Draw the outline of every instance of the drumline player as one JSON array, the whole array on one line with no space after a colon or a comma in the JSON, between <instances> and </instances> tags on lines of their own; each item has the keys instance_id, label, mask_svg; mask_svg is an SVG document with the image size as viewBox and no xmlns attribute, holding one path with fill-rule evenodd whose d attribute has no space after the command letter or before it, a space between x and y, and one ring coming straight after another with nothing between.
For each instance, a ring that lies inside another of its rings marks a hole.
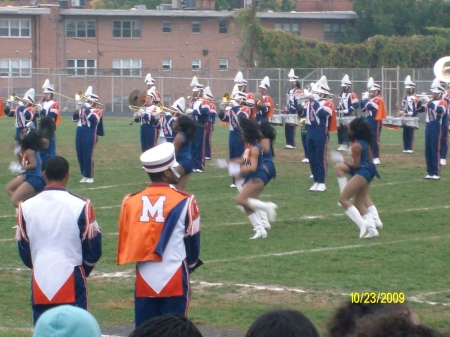
<instances>
[{"instance_id":1,"label":"drumline player","mask_svg":"<svg viewBox=\"0 0 450 337\"><path fill-rule=\"evenodd\" d=\"M416 85L411 79L410 75L408 75L405 80L404 85L405 83L406 94L403 98L402 103L403 108L399 115L403 116L412 117L417 117L422 104L418 97L416 97L415 90ZM403 125L403 153L414 153L413 146L414 148L414 135L415 129L411 126Z\"/></svg>"},{"instance_id":2,"label":"drumline player","mask_svg":"<svg viewBox=\"0 0 450 337\"><path fill-rule=\"evenodd\" d=\"M350 82L349 77L346 73L341 81L342 90L339 97L338 116L338 122L340 119L339 117L346 117L355 116L354 111L360 107L358 98L356 94L351 91L351 80ZM348 129L347 125L339 122L337 134L338 136L338 142L339 146L337 151L348 151L348 134L347 136Z\"/></svg>"},{"instance_id":3,"label":"drumline player","mask_svg":"<svg viewBox=\"0 0 450 337\"><path fill-rule=\"evenodd\" d=\"M297 109L300 103L302 92L298 78L295 74L293 69L291 69L288 75L290 87L287 91L286 98L287 96L287 105L283 113L298 115ZM285 149L295 149L296 145L296 131L298 124L285 122L285 132L286 144Z\"/></svg>"}]
</instances>

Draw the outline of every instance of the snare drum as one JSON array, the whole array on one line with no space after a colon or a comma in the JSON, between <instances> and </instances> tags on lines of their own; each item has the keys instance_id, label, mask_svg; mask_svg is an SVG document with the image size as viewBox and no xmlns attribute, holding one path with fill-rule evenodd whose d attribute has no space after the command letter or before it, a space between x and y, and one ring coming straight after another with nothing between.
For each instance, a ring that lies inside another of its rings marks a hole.
<instances>
[{"instance_id":1,"label":"snare drum","mask_svg":"<svg viewBox=\"0 0 450 337\"><path fill-rule=\"evenodd\" d=\"M299 119L297 114L287 114L283 116L284 118L284 123L287 124L293 124L298 125L299 123Z\"/></svg>"},{"instance_id":2,"label":"snare drum","mask_svg":"<svg viewBox=\"0 0 450 337\"><path fill-rule=\"evenodd\" d=\"M392 126L394 125L393 122L394 117L388 116L384 119L383 120L383 125L388 126Z\"/></svg>"},{"instance_id":3,"label":"snare drum","mask_svg":"<svg viewBox=\"0 0 450 337\"><path fill-rule=\"evenodd\" d=\"M280 126L284 125L284 122L283 115L279 114L274 114L273 116L268 118L269 123L273 125Z\"/></svg>"},{"instance_id":4,"label":"snare drum","mask_svg":"<svg viewBox=\"0 0 450 337\"><path fill-rule=\"evenodd\" d=\"M353 121L354 120L356 116L346 116L341 118L341 124L342 126L346 126L350 124L352 120Z\"/></svg>"},{"instance_id":5,"label":"snare drum","mask_svg":"<svg viewBox=\"0 0 450 337\"><path fill-rule=\"evenodd\" d=\"M404 125L404 117L394 117L392 121L392 125L395 126L403 127Z\"/></svg>"},{"instance_id":6,"label":"snare drum","mask_svg":"<svg viewBox=\"0 0 450 337\"><path fill-rule=\"evenodd\" d=\"M419 118L417 117L405 117L404 120L404 126L409 127L411 127L415 129L419 129Z\"/></svg>"}]
</instances>

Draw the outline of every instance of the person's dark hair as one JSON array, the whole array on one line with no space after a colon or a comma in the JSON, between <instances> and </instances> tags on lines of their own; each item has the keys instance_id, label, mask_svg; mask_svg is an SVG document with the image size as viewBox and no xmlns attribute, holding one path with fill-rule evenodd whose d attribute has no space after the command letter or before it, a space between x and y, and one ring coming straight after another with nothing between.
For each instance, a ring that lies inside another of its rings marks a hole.
<instances>
[{"instance_id":1,"label":"person's dark hair","mask_svg":"<svg viewBox=\"0 0 450 337\"><path fill-rule=\"evenodd\" d=\"M349 136L349 141L355 141L356 139L360 139L365 140L371 147L373 144L373 135L372 130L370 125L366 120L365 118L361 117L357 117L350 122L349 127L348 138Z\"/></svg>"},{"instance_id":2,"label":"person's dark hair","mask_svg":"<svg viewBox=\"0 0 450 337\"><path fill-rule=\"evenodd\" d=\"M47 116L41 118L39 124L39 134L44 138L51 139L54 135L54 134L56 127L55 123L51 117Z\"/></svg>"},{"instance_id":3,"label":"person's dark hair","mask_svg":"<svg viewBox=\"0 0 450 337\"><path fill-rule=\"evenodd\" d=\"M134 330L128 337L152 337L156 336L161 337L202 337L201 333L191 320L186 317L178 314L169 314L167 315L157 316L145 322Z\"/></svg>"},{"instance_id":4,"label":"person's dark hair","mask_svg":"<svg viewBox=\"0 0 450 337\"><path fill-rule=\"evenodd\" d=\"M22 150L33 149L31 150L38 151L42 146L42 138L36 130L32 129L27 131L20 142Z\"/></svg>"},{"instance_id":5,"label":"person's dark hair","mask_svg":"<svg viewBox=\"0 0 450 337\"><path fill-rule=\"evenodd\" d=\"M195 139L196 129L194 122L194 121L187 116L186 115L182 115L177 118L179 126L181 131L184 132L189 140L192 141Z\"/></svg>"},{"instance_id":6,"label":"person's dark hair","mask_svg":"<svg viewBox=\"0 0 450 337\"><path fill-rule=\"evenodd\" d=\"M67 160L63 157L59 156L56 156L52 157L47 160L44 168L45 174L48 180L53 181L61 181L65 178L69 171L69 164Z\"/></svg>"},{"instance_id":7,"label":"person's dark hair","mask_svg":"<svg viewBox=\"0 0 450 337\"><path fill-rule=\"evenodd\" d=\"M239 124L242 130L241 138L246 142L251 144L262 139L262 135L259 129L259 125L258 124L255 120L243 117L239 117Z\"/></svg>"},{"instance_id":8,"label":"person's dark hair","mask_svg":"<svg viewBox=\"0 0 450 337\"><path fill-rule=\"evenodd\" d=\"M163 182L164 180L163 172L159 172L153 173L147 172L149 177L152 182Z\"/></svg>"},{"instance_id":9,"label":"person's dark hair","mask_svg":"<svg viewBox=\"0 0 450 337\"><path fill-rule=\"evenodd\" d=\"M271 151L274 158L275 155L273 147L273 144L276 138L276 131L274 127L267 121L264 121L264 120L260 122L259 127L261 133L263 137L264 138L268 138L270 141L270 143Z\"/></svg>"},{"instance_id":10,"label":"person's dark hair","mask_svg":"<svg viewBox=\"0 0 450 337\"><path fill-rule=\"evenodd\" d=\"M301 89L301 86L299 80L298 79L295 83L295 86L299 89Z\"/></svg>"},{"instance_id":11,"label":"person's dark hair","mask_svg":"<svg viewBox=\"0 0 450 337\"><path fill-rule=\"evenodd\" d=\"M281 337L279 336L288 337L319 337L319 334L314 325L308 318L299 311L291 310L275 310L262 315L255 321L247 332L245 337Z\"/></svg>"},{"instance_id":12,"label":"person's dark hair","mask_svg":"<svg viewBox=\"0 0 450 337\"><path fill-rule=\"evenodd\" d=\"M372 304L355 304L348 301L336 310L334 315L330 319L327 324L327 328L328 332L327 337L343 337L352 335L354 333L357 326L357 322L363 319L363 318L375 315L385 315L390 316L407 315L411 318L413 314L411 310L407 304L382 304L378 303Z\"/></svg>"}]
</instances>

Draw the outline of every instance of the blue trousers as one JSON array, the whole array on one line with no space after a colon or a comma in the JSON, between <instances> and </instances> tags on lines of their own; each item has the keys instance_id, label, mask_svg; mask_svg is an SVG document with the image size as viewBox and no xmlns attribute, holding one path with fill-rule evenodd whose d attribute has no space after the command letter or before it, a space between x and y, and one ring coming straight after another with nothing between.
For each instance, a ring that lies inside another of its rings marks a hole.
<instances>
[{"instance_id":1,"label":"blue trousers","mask_svg":"<svg viewBox=\"0 0 450 337\"><path fill-rule=\"evenodd\" d=\"M90 178L94 178L94 169L93 154L97 140L96 128L86 126L77 127L76 136L76 148L77 158L80 166L80 170L83 177Z\"/></svg>"},{"instance_id":2,"label":"blue trousers","mask_svg":"<svg viewBox=\"0 0 450 337\"><path fill-rule=\"evenodd\" d=\"M340 125L337 131L338 141L338 143L339 145L348 144L348 134L347 136L348 130L348 126L346 125Z\"/></svg>"},{"instance_id":3,"label":"blue trousers","mask_svg":"<svg viewBox=\"0 0 450 337\"><path fill-rule=\"evenodd\" d=\"M199 169L203 171L204 171L205 167L205 148L207 132L207 123L203 123L204 128L197 128L196 130L196 134L195 141L193 147L195 151L192 156L194 163L193 168L195 169Z\"/></svg>"},{"instance_id":4,"label":"blue trousers","mask_svg":"<svg viewBox=\"0 0 450 337\"><path fill-rule=\"evenodd\" d=\"M427 168L427 174L432 176L435 175L440 176L440 157L441 135L441 125L438 121L426 123L425 132L425 156Z\"/></svg>"},{"instance_id":5,"label":"blue trousers","mask_svg":"<svg viewBox=\"0 0 450 337\"><path fill-rule=\"evenodd\" d=\"M206 130L205 152L205 157L211 158L212 156L212 134L214 130L214 124L212 123L207 123L208 126Z\"/></svg>"},{"instance_id":6,"label":"blue trousers","mask_svg":"<svg viewBox=\"0 0 450 337\"><path fill-rule=\"evenodd\" d=\"M380 154L380 138L382 125L382 121L380 120L376 120L372 117L368 115L367 120L371 126L372 131L373 135L373 144L372 148L373 158L379 158Z\"/></svg>"},{"instance_id":7,"label":"blue trousers","mask_svg":"<svg viewBox=\"0 0 450 337\"><path fill-rule=\"evenodd\" d=\"M65 303L45 305L40 305L34 304L33 299L33 293L31 297L33 318L34 325L35 325L39 317L46 311L54 307L67 304L87 310L88 305L87 288L86 277L84 276L84 272L82 272L82 266L78 266L74 268L75 275L75 302L71 303Z\"/></svg>"},{"instance_id":8,"label":"blue trousers","mask_svg":"<svg viewBox=\"0 0 450 337\"><path fill-rule=\"evenodd\" d=\"M446 126L443 119L443 124L441 124L441 135L440 154L440 158L442 159L446 159L448 150L448 134L449 130L448 127L448 123Z\"/></svg>"},{"instance_id":9,"label":"blue trousers","mask_svg":"<svg viewBox=\"0 0 450 337\"><path fill-rule=\"evenodd\" d=\"M139 298L135 296L135 323L136 327L140 326L146 321L154 317L173 313L186 316L188 311L190 296L190 290L189 279L187 274L185 268L182 268L183 282L183 295L171 297L143 297Z\"/></svg>"},{"instance_id":10,"label":"blue trousers","mask_svg":"<svg viewBox=\"0 0 450 337\"><path fill-rule=\"evenodd\" d=\"M307 143L306 139L307 137L307 133L301 133L301 135L302 145L304 150L304 154L305 158L308 158L307 147Z\"/></svg>"},{"instance_id":11,"label":"blue trousers","mask_svg":"<svg viewBox=\"0 0 450 337\"><path fill-rule=\"evenodd\" d=\"M326 154L328 138L326 126L309 126L306 136L308 157L311 170L313 177L315 183L325 183L327 172L327 159Z\"/></svg>"},{"instance_id":12,"label":"blue trousers","mask_svg":"<svg viewBox=\"0 0 450 337\"><path fill-rule=\"evenodd\" d=\"M413 150L414 144L414 128L408 127L404 126L406 127L403 127L403 140L404 150Z\"/></svg>"},{"instance_id":13,"label":"blue trousers","mask_svg":"<svg viewBox=\"0 0 450 337\"><path fill-rule=\"evenodd\" d=\"M157 145L158 131L153 125L149 124L143 124L141 125L140 134L141 149L143 153L144 152L152 148Z\"/></svg>"},{"instance_id":14,"label":"blue trousers","mask_svg":"<svg viewBox=\"0 0 450 337\"><path fill-rule=\"evenodd\" d=\"M285 131L286 145L290 145L294 147L296 146L296 138L295 140L297 126L290 124L285 124Z\"/></svg>"}]
</instances>

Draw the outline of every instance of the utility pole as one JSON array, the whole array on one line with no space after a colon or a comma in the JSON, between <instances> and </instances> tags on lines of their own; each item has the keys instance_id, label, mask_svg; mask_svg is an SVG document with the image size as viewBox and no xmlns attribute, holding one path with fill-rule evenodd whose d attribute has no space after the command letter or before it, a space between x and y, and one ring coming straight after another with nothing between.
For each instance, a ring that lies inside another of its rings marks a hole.
<instances>
[{"instance_id":1,"label":"utility pole","mask_svg":"<svg viewBox=\"0 0 450 337\"><path fill-rule=\"evenodd\" d=\"M249 49L248 68L253 68L254 64L253 63L254 55L253 57L254 51L254 29L256 10L256 0L252 0L251 10L250 25L250 30Z\"/></svg>"}]
</instances>

